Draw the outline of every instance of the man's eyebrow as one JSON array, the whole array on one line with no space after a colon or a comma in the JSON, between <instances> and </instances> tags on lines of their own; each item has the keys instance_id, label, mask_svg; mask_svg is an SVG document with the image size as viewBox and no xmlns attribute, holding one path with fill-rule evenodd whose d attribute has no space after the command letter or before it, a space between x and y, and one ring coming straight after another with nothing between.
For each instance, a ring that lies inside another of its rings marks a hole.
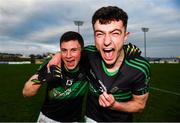
<instances>
[{"instance_id":1,"label":"man's eyebrow","mask_svg":"<svg viewBox=\"0 0 180 123\"><path fill-rule=\"evenodd\" d=\"M115 31L120 31L118 32L122 33L122 30L118 29L115 29L109 32L111 33Z\"/></svg>"},{"instance_id":2,"label":"man's eyebrow","mask_svg":"<svg viewBox=\"0 0 180 123\"><path fill-rule=\"evenodd\" d=\"M115 31L120 31L118 32L122 33L122 30L118 29L115 29L109 32L111 33ZM100 30L95 30L95 33L98 32L104 33L104 31Z\"/></svg>"},{"instance_id":3,"label":"man's eyebrow","mask_svg":"<svg viewBox=\"0 0 180 123\"><path fill-rule=\"evenodd\" d=\"M95 34L97 32L105 33L103 31L99 30L95 30Z\"/></svg>"},{"instance_id":4,"label":"man's eyebrow","mask_svg":"<svg viewBox=\"0 0 180 123\"><path fill-rule=\"evenodd\" d=\"M61 52L63 49L64 51L68 49L64 48L61 48Z\"/></svg>"},{"instance_id":5,"label":"man's eyebrow","mask_svg":"<svg viewBox=\"0 0 180 123\"><path fill-rule=\"evenodd\" d=\"M73 49L78 49L78 47L74 48L70 48Z\"/></svg>"},{"instance_id":6,"label":"man's eyebrow","mask_svg":"<svg viewBox=\"0 0 180 123\"><path fill-rule=\"evenodd\" d=\"M76 47L68 49L66 48L60 48L63 50L70 50L79 49L81 47Z\"/></svg>"},{"instance_id":7,"label":"man's eyebrow","mask_svg":"<svg viewBox=\"0 0 180 123\"><path fill-rule=\"evenodd\" d=\"M65 48L60 48L63 49L67 49Z\"/></svg>"}]
</instances>

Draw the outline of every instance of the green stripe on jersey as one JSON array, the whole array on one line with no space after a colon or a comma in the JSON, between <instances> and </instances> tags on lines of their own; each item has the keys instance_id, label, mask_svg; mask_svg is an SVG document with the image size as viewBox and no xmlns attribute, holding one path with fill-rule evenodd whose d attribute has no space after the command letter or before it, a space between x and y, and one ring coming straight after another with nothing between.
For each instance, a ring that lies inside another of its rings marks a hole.
<instances>
[{"instance_id":1,"label":"green stripe on jersey","mask_svg":"<svg viewBox=\"0 0 180 123\"><path fill-rule=\"evenodd\" d=\"M132 97L132 95L127 95L129 96L121 97L115 97L116 100L120 102L127 99L131 99Z\"/></svg>"},{"instance_id":2,"label":"green stripe on jersey","mask_svg":"<svg viewBox=\"0 0 180 123\"><path fill-rule=\"evenodd\" d=\"M127 92L119 92L121 93L117 92L114 94L113 95L116 100L120 102L124 100L126 100L132 98L132 92L131 91Z\"/></svg>"},{"instance_id":3,"label":"green stripe on jersey","mask_svg":"<svg viewBox=\"0 0 180 123\"><path fill-rule=\"evenodd\" d=\"M88 82L86 81L78 81L74 83L73 84L73 85L68 88L65 88L60 86L57 88L52 89L54 90L49 91L49 93L48 93L50 98L53 99L61 100L68 99L76 98L78 96L82 96L87 92L88 88Z\"/></svg>"},{"instance_id":4,"label":"green stripe on jersey","mask_svg":"<svg viewBox=\"0 0 180 123\"><path fill-rule=\"evenodd\" d=\"M106 74L106 75L111 76L117 75L115 74L118 73L119 69L113 72L109 72L107 69L107 68L102 60L102 65L103 69Z\"/></svg>"},{"instance_id":5,"label":"green stripe on jersey","mask_svg":"<svg viewBox=\"0 0 180 123\"><path fill-rule=\"evenodd\" d=\"M130 91L128 92L124 92L118 93L117 91L117 94L112 94L115 96L122 96L120 97L124 96L128 96L132 94L132 92Z\"/></svg>"},{"instance_id":6,"label":"green stripe on jersey","mask_svg":"<svg viewBox=\"0 0 180 123\"><path fill-rule=\"evenodd\" d=\"M150 69L150 65L147 61L141 60L137 58L134 59L140 62L146 64Z\"/></svg>"},{"instance_id":7,"label":"green stripe on jersey","mask_svg":"<svg viewBox=\"0 0 180 123\"><path fill-rule=\"evenodd\" d=\"M89 45L85 47L84 46L84 50L93 52L97 52L97 48L93 45Z\"/></svg>"},{"instance_id":8,"label":"green stripe on jersey","mask_svg":"<svg viewBox=\"0 0 180 123\"><path fill-rule=\"evenodd\" d=\"M128 65L140 70L141 71L145 74L146 78L150 77L149 76L149 72L150 73L148 68L147 65L143 64L142 63L131 60L131 62L130 62L126 60L125 59L125 63L128 64Z\"/></svg>"},{"instance_id":9,"label":"green stripe on jersey","mask_svg":"<svg viewBox=\"0 0 180 123\"><path fill-rule=\"evenodd\" d=\"M141 93L141 95L145 94L145 93L149 92L149 88L147 87L143 87L145 88L141 88L138 90L137 91Z\"/></svg>"},{"instance_id":10,"label":"green stripe on jersey","mask_svg":"<svg viewBox=\"0 0 180 123\"><path fill-rule=\"evenodd\" d=\"M139 60L135 59L137 60L130 60L130 62L142 67L143 69L144 67L144 71L145 70L147 75L149 76L150 74L150 70L149 72L150 67L149 69L150 66L148 66L147 62L143 61L138 59ZM146 76L146 78L147 78L147 77Z\"/></svg>"}]
</instances>

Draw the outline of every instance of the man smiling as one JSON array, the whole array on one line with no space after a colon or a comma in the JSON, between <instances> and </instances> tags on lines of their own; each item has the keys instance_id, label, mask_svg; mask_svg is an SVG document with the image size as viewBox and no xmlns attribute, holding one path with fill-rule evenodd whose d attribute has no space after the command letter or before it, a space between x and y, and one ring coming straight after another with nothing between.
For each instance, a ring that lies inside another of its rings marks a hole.
<instances>
[{"instance_id":1,"label":"man smiling","mask_svg":"<svg viewBox=\"0 0 180 123\"><path fill-rule=\"evenodd\" d=\"M37 122L58 122L56 121L65 122L78 122L82 120L82 116L83 102L86 93L88 89L88 83L85 72L84 67L81 66L81 53L84 46L84 42L82 37L79 33L71 31L68 31L61 36L60 42L61 56L62 60L61 69L59 68L60 64L57 65L59 66L51 66L50 68L50 72L49 74L47 67L46 69L46 64L48 61L43 65L40 68L37 73L30 78L25 84L24 88L23 89L23 95L26 97L30 97L35 95L44 82L47 82L47 87L45 99L41 109L41 111Z\"/></svg>"}]
</instances>

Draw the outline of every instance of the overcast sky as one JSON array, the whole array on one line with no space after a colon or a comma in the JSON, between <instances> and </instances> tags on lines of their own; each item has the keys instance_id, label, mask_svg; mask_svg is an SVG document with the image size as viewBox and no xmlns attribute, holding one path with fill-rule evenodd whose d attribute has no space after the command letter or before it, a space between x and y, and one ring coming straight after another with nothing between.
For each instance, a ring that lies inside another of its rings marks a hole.
<instances>
[{"instance_id":1,"label":"overcast sky","mask_svg":"<svg viewBox=\"0 0 180 123\"><path fill-rule=\"evenodd\" d=\"M0 0L0 52L11 53L19 53L28 55L33 53L34 54L41 54L47 52L55 52L59 51L59 39L64 32L72 30L73 32L78 30L73 21L78 20L84 21L84 24L80 28L80 32L84 38L85 42L85 45L94 44L93 32L91 22L91 18L94 12L101 7L106 6L113 6L115 5L123 9L127 12L129 17L128 24L128 30L130 34L128 41L137 45L142 51L144 56L144 35L142 31L141 32L141 27L147 27L150 29L147 33L147 49L146 54L150 57L169 57L180 56L180 0Z\"/></svg>"}]
</instances>

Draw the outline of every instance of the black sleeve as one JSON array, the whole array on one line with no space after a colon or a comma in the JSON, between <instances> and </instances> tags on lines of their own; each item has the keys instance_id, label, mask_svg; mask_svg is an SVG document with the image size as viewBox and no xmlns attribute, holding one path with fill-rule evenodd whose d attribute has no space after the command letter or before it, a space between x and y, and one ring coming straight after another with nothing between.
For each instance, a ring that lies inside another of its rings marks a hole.
<instances>
[{"instance_id":1,"label":"black sleeve","mask_svg":"<svg viewBox=\"0 0 180 123\"><path fill-rule=\"evenodd\" d=\"M139 75L137 75L137 79L138 78L133 84L133 94L138 95L142 95L148 92L149 92L149 78L151 77L146 78L144 74L143 73L139 73Z\"/></svg>"}]
</instances>

